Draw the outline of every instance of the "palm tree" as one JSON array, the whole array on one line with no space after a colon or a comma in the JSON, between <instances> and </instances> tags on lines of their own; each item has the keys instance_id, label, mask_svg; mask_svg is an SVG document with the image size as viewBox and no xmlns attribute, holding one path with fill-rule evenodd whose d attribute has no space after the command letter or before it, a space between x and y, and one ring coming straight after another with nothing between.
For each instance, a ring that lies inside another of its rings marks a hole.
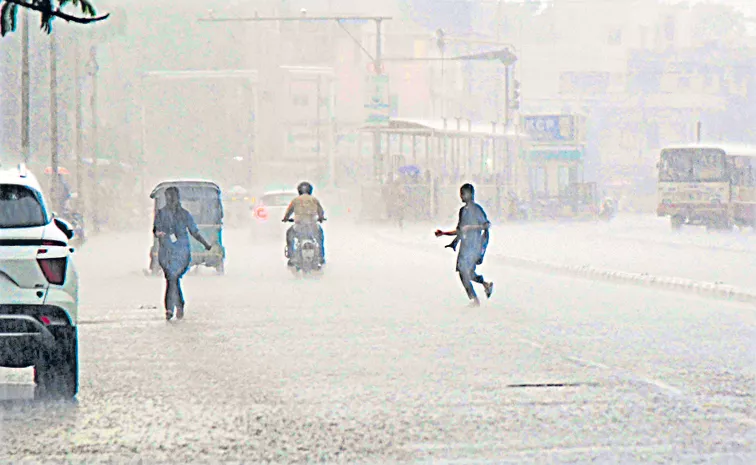
<instances>
[{"instance_id":1,"label":"palm tree","mask_svg":"<svg viewBox=\"0 0 756 465\"><path fill-rule=\"evenodd\" d=\"M87 24L105 20L109 15L98 16L92 3L88 0L0 0L2 7L0 7L0 36L4 36L16 30L17 22L17 14L19 9L31 10L40 14L41 22L41 28L49 34L52 30L52 21L56 18L60 18L66 21L82 24ZM77 16L62 11L69 4L70 4L80 9L83 16Z\"/></svg>"}]
</instances>

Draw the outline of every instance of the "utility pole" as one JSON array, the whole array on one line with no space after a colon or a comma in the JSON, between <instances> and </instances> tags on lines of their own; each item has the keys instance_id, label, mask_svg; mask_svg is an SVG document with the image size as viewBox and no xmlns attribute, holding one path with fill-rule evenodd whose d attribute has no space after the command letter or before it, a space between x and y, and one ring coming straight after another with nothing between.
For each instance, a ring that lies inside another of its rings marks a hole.
<instances>
[{"instance_id":1,"label":"utility pole","mask_svg":"<svg viewBox=\"0 0 756 465\"><path fill-rule=\"evenodd\" d=\"M374 141L373 145L374 149L374 174L380 184L384 183L383 169L384 163L381 144L382 142L381 131L374 131ZM382 27L381 29L382 22L381 18L375 21L376 29L376 46L374 62L374 71L376 76L380 76L383 75L382 64Z\"/></svg>"},{"instance_id":2,"label":"utility pole","mask_svg":"<svg viewBox=\"0 0 756 465\"><path fill-rule=\"evenodd\" d=\"M50 68L50 135L51 157L51 169L50 196L52 205L57 209L61 207L63 199L58 198L59 169L58 156L58 120L57 89L57 63L56 40L56 34L51 34L49 46Z\"/></svg>"},{"instance_id":3,"label":"utility pole","mask_svg":"<svg viewBox=\"0 0 756 465\"><path fill-rule=\"evenodd\" d=\"M446 91L445 64L445 55L446 41L445 34L442 28L436 31L437 45L441 55L441 118L445 120L447 118L446 103L446 97L447 99Z\"/></svg>"},{"instance_id":4,"label":"utility pole","mask_svg":"<svg viewBox=\"0 0 756 465\"><path fill-rule=\"evenodd\" d=\"M335 108L335 81L333 77L331 77L328 86L328 118L329 122L328 129L328 136L327 140L329 145L329 178L331 181L331 187L337 188L336 165L335 161L336 157L336 139L337 133L336 129Z\"/></svg>"},{"instance_id":5,"label":"utility pole","mask_svg":"<svg viewBox=\"0 0 756 465\"><path fill-rule=\"evenodd\" d=\"M30 83L29 60L29 14L25 8L22 17L22 27L23 31L22 38L22 64L21 115L21 144L24 163L28 164L30 160Z\"/></svg>"},{"instance_id":6,"label":"utility pole","mask_svg":"<svg viewBox=\"0 0 756 465\"><path fill-rule=\"evenodd\" d=\"M318 74L316 84L316 148L317 158L320 162L321 152L321 87L321 76Z\"/></svg>"},{"instance_id":7,"label":"utility pole","mask_svg":"<svg viewBox=\"0 0 756 465\"><path fill-rule=\"evenodd\" d=\"M76 162L76 190L78 197L78 209L80 214L85 215L82 173L83 168L82 159L83 143L82 122L81 67L80 61L81 49L81 41L77 38L74 45L75 57L74 69L75 73L74 83L75 97L75 140Z\"/></svg>"},{"instance_id":8,"label":"utility pole","mask_svg":"<svg viewBox=\"0 0 756 465\"><path fill-rule=\"evenodd\" d=\"M98 162L99 148L98 125L97 103L98 95L98 82L97 77L98 71L98 67L96 59L96 45L91 45L90 50L89 74L92 76L92 91L90 103L91 105L91 118L92 156L91 201L93 224L93 232L99 233L99 216L98 211L99 205L98 192Z\"/></svg>"},{"instance_id":9,"label":"utility pole","mask_svg":"<svg viewBox=\"0 0 756 465\"><path fill-rule=\"evenodd\" d=\"M511 66L506 64L505 69L505 80L504 85L505 89L504 116L504 124L505 130L509 128L510 120L511 93L510 89L511 85L511 72L510 74Z\"/></svg>"}]
</instances>

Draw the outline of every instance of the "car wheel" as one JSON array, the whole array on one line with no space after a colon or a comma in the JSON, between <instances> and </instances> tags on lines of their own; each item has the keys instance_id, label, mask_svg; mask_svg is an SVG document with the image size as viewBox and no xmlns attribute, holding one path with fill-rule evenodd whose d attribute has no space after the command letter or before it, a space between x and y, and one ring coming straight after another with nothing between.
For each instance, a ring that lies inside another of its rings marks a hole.
<instances>
[{"instance_id":1,"label":"car wheel","mask_svg":"<svg viewBox=\"0 0 756 465\"><path fill-rule=\"evenodd\" d=\"M40 350L39 358L34 368L34 378L36 385L35 398L72 400L78 392L78 352L77 333L75 328L71 332L60 337L55 347Z\"/></svg>"}]
</instances>

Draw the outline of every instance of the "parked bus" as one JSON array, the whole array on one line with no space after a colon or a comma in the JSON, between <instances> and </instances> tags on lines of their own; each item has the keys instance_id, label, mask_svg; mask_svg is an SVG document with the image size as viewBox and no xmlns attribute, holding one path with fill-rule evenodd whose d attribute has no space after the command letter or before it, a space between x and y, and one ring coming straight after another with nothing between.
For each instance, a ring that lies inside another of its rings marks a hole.
<instances>
[{"instance_id":1,"label":"parked bus","mask_svg":"<svg viewBox=\"0 0 756 465\"><path fill-rule=\"evenodd\" d=\"M710 229L731 229L734 225L756 227L756 186L754 182L754 172L756 168L756 147L721 144L692 144L671 146L662 149L658 166L659 174L657 215L670 217L672 229L680 229L684 224L695 225L703 225Z\"/></svg>"}]
</instances>

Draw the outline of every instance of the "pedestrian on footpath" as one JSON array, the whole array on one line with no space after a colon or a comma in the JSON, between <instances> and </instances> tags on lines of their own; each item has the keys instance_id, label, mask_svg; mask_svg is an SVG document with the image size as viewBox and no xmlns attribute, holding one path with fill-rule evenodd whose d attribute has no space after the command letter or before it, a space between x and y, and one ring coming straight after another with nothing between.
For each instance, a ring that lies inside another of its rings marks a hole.
<instances>
[{"instance_id":1,"label":"pedestrian on footpath","mask_svg":"<svg viewBox=\"0 0 756 465\"><path fill-rule=\"evenodd\" d=\"M435 230L435 236L455 236L454 240L446 246L455 250L459 246L456 268L468 297L472 306L479 306L480 302L471 283L475 282L483 285L487 298L491 297L493 290L493 282L486 282L484 278L476 273L476 267L482 263L488 244L490 223L485 212L481 206L474 202L474 187L470 184L464 184L460 189L460 196L465 205L460 209L458 223L455 230L449 231Z\"/></svg>"},{"instance_id":2,"label":"pedestrian on footpath","mask_svg":"<svg viewBox=\"0 0 756 465\"><path fill-rule=\"evenodd\" d=\"M154 220L153 233L159 240L158 261L164 273L166 280L165 302L166 320L172 320L175 309L177 319L183 319L185 302L179 281L189 268L191 260L191 248L189 238L189 233L209 251L212 247L200 233L194 219L190 213L181 206L179 191L177 187L168 187L165 192L166 205L157 211Z\"/></svg>"}]
</instances>

